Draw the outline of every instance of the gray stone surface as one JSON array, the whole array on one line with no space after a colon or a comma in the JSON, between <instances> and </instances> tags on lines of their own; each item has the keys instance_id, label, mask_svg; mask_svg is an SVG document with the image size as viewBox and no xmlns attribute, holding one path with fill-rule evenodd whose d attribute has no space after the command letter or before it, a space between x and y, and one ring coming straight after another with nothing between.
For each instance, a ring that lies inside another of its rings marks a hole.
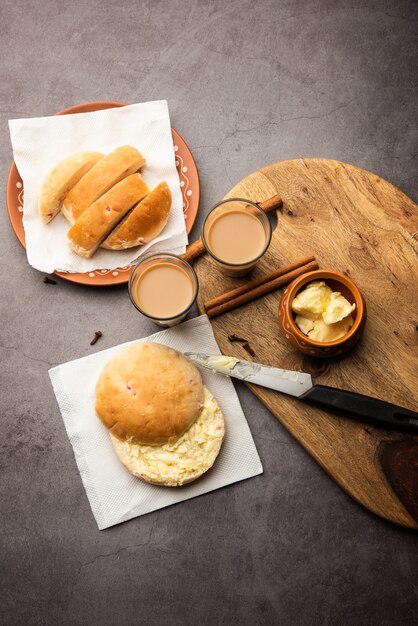
<instances>
[{"instance_id":1,"label":"gray stone surface","mask_svg":"<svg viewBox=\"0 0 418 626\"><path fill-rule=\"evenodd\" d=\"M47 375L48 367L153 332L156 328L139 317L129 302L125 287L95 290L58 281L57 286L44 285L40 274L30 267L9 225L4 200L1 218L1 282L0 540L0 624L175 625L332 624L416 624L418 536L371 515L346 496L243 386L236 386L264 465L264 475L101 532L97 531ZM196 158L202 182L201 212L191 238L196 237L204 212L244 175L270 162L300 156L325 156L347 161L377 172L417 200L417 3L411 0L156 1L141 2L100 0L49 1L1 0L0 11L1 194L4 199L7 170L12 157L7 126L8 118L46 115L73 103L108 98L132 102L168 98L173 124L186 139ZM97 327L104 336L93 348L88 343Z\"/></svg>"}]
</instances>

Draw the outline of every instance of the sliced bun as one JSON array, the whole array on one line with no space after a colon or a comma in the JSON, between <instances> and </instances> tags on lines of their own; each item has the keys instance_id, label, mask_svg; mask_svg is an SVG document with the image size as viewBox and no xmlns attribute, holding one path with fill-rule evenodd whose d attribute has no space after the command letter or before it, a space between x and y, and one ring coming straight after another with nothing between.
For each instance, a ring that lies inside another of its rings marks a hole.
<instances>
[{"instance_id":1,"label":"sliced bun","mask_svg":"<svg viewBox=\"0 0 418 626\"><path fill-rule=\"evenodd\" d=\"M155 343L144 343L127 347L110 359L103 369L96 385L96 413L102 422L116 438L150 446L158 446L174 442L186 432L197 418L203 402L203 386L200 374L193 364L180 353L168 347Z\"/></svg>"},{"instance_id":2,"label":"sliced bun","mask_svg":"<svg viewBox=\"0 0 418 626\"><path fill-rule=\"evenodd\" d=\"M172 444L166 444L159 447L136 444L128 440L122 441L111 434L111 440L117 455L129 472L149 483L171 487L180 486L195 480L210 469L218 456L225 433L225 424L222 412L216 400L206 387L204 390L204 402L197 418L188 431Z\"/></svg>"},{"instance_id":3,"label":"sliced bun","mask_svg":"<svg viewBox=\"0 0 418 626\"><path fill-rule=\"evenodd\" d=\"M145 159L137 149L131 146L127 145L116 149L98 161L92 169L85 175L79 181L69 192L63 202L62 212L72 225L84 211L93 203L121 180L134 173L141 170L145 164Z\"/></svg>"},{"instance_id":4,"label":"sliced bun","mask_svg":"<svg viewBox=\"0 0 418 626\"><path fill-rule=\"evenodd\" d=\"M46 176L41 186L38 205L42 221L45 224L49 223L60 211L64 199L72 187L74 187L79 181L104 155L100 152L86 151L72 154L56 163Z\"/></svg>"},{"instance_id":5,"label":"sliced bun","mask_svg":"<svg viewBox=\"0 0 418 626\"><path fill-rule=\"evenodd\" d=\"M163 229L167 222L171 205L171 192L166 182L162 182L157 187L135 206L129 214L113 231L102 244L103 248L115 250L121 250L144 244L155 238Z\"/></svg>"},{"instance_id":6,"label":"sliced bun","mask_svg":"<svg viewBox=\"0 0 418 626\"><path fill-rule=\"evenodd\" d=\"M83 212L67 233L68 241L70 248L79 255L88 258L92 256L100 244L114 227L147 192L148 188L139 174L132 174L118 183Z\"/></svg>"}]
</instances>

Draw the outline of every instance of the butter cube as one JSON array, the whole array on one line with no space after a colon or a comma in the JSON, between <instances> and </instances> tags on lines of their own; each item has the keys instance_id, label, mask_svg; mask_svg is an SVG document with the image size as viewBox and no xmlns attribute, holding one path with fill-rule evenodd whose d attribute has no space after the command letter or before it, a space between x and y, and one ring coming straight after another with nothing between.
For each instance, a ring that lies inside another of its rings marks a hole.
<instances>
[{"instance_id":1,"label":"butter cube","mask_svg":"<svg viewBox=\"0 0 418 626\"><path fill-rule=\"evenodd\" d=\"M354 323L353 317L349 316L338 322L331 324L326 323L323 319L318 319L314 321L314 328L308 334L309 338L315 341L322 342L330 342L339 339L345 335Z\"/></svg>"},{"instance_id":2,"label":"butter cube","mask_svg":"<svg viewBox=\"0 0 418 626\"><path fill-rule=\"evenodd\" d=\"M292 303L292 310L296 313L302 315L307 318L313 320L321 316L326 309L331 299L332 292L331 288L322 281L314 281L297 294Z\"/></svg>"},{"instance_id":3,"label":"butter cube","mask_svg":"<svg viewBox=\"0 0 418 626\"><path fill-rule=\"evenodd\" d=\"M356 306L355 304L350 304L347 299L338 292L332 292L330 300L325 310L322 315L323 320L327 324L334 324L342 320L347 317L355 310Z\"/></svg>"},{"instance_id":4,"label":"butter cube","mask_svg":"<svg viewBox=\"0 0 418 626\"><path fill-rule=\"evenodd\" d=\"M297 315L295 319L296 324L302 332L306 335L308 335L311 330L313 330L314 326L314 321L300 315Z\"/></svg>"}]
</instances>

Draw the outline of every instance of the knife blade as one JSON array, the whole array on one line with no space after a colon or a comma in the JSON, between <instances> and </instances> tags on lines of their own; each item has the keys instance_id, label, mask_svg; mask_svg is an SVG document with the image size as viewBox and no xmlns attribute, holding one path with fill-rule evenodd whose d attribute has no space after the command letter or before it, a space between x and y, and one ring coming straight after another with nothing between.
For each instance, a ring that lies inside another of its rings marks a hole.
<instances>
[{"instance_id":1,"label":"knife blade","mask_svg":"<svg viewBox=\"0 0 418 626\"><path fill-rule=\"evenodd\" d=\"M367 421L382 427L401 429L410 432L418 433L418 413L405 408L376 398L337 388L315 384L309 374L301 372L277 368L243 360L228 356L189 352L185 352L185 356L197 365L221 374L242 380L247 383L255 384L296 397L300 400L315 404L325 409L329 408L346 414L351 418Z\"/></svg>"},{"instance_id":2,"label":"knife blade","mask_svg":"<svg viewBox=\"0 0 418 626\"><path fill-rule=\"evenodd\" d=\"M244 360L235 359L235 357L224 357L220 355L211 355L200 353L185 352L185 356L198 365L219 373L239 379L244 381L273 389L297 397L302 395L313 386L312 378L309 374L300 372L286 370L262 365Z\"/></svg>"}]
</instances>

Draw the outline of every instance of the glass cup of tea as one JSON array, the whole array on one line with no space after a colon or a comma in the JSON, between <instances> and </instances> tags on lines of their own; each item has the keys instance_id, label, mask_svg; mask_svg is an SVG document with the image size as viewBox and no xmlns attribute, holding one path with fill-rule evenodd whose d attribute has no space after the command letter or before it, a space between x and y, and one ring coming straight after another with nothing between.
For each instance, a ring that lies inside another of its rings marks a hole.
<instances>
[{"instance_id":1,"label":"glass cup of tea","mask_svg":"<svg viewBox=\"0 0 418 626\"><path fill-rule=\"evenodd\" d=\"M241 198L231 198L220 202L209 212L202 226L201 238L207 252L216 262L219 267L227 276L243 276L249 273L265 253L271 241L272 231L270 222L266 214L257 203Z\"/></svg>"},{"instance_id":2,"label":"glass cup of tea","mask_svg":"<svg viewBox=\"0 0 418 626\"><path fill-rule=\"evenodd\" d=\"M159 325L168 327L176 325L184 320L196 300L198 289L198 280L196 274L191 265L180 257L169 253L156 253L143 258L131 271L129 282L129 294L132 302L138 311Z\"/></svg>"}]
</instances>

